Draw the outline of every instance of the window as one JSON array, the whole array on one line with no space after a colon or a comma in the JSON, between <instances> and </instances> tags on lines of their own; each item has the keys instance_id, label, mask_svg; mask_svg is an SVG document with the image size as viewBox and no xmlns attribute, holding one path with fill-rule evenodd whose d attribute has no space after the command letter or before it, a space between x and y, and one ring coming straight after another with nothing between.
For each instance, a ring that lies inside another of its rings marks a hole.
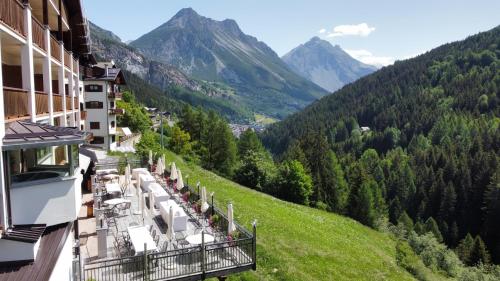
<instances>
[{"instance_id":1,"label":"window","mask_svg":"<svg viewBox=\"0 0 500 281\"><path fill-rule=\"evenodd\" d=\"M110 108L115 108L115 103L114 102L110 102Z\"/></svg>"},{"instance_id":2,"label":"window","mask_svg":"<svg viewBox=\"0 0 500 281\"><path fill-rule=\"evenodd\" d=\"M88 92L102 92L103 90L103 86L101 85L91 84L89 85L85 85L85 91Z\"/></svg>"},{"instance_id":3,"label":"window","mask_svg":"<svg viewBox=\"0 0 500 281\"><path fill-rule=\"evenodd\" d=\"M115 121L111 121L111 128L115 128Z\"/></svg>"},{"instance_id":4,"label":"window","mask_svg":"<svg viewBox=\"0 0 500 281\"><path fill-rule=\"evenodd\" d=\"M94 136L93 140L89 143L94 144L104 144L104 137Z\"/></svg>"},{"instance_id":5,"label":"window","mask_svg":"<svg viewBox=\"0 0 500 281\"><path fill-rule=\"evenodd\" d=\"M85 103L85 107L88 109L102 109L103 107L103 102L95 101L90 101Z\"/></svg>"},{"instance_id":6,"label":"window","mask_svg":"<svg viewBox=\"0 0 500 281\"><path fill-rule=\"evenodd\" d=\"M90 129L100 129L100 122L90 122Z\"/></svg>"}]
</instances>

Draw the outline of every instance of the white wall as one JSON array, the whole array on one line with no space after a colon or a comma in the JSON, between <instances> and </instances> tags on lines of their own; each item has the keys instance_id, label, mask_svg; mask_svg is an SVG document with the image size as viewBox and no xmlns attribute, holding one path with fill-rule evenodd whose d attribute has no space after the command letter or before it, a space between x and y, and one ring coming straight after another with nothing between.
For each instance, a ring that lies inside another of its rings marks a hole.
<instances>
[{"instance_id":1,"label":"white wall","mask_svg":"<svg viewBox=\"0 0 500 281\"><path fill-rule=\"evenodd\" d=\"M28 243L10 240L4 239L0 239L0 262L15 261L30 260L34 260L36 256L38 248L39 242L35 243Z\"/></svg>"},{"instance_id":2,"label":"white wall","mask_svg":"<svg viewBox=\"0 0 500 281\"><path fill-rule=\"evenodd\" d=\"M73 277L73 256L72 252L73 240L73 234L69 234L63 248L56 263L54 267L51 275L48 281L59 281L66 280L70 281L74 280Z\"/></svg>"},{"instance_id":3,"label":"white wall","mask_svg":"<svg viewBox=\"0 0 500 281\"><path fill-rule=\"evenodd\" d=\"M94 136L104 137L104 144L98 146L102 147L109 150L111 142L110 137L111 122L115 122L115 129L116 127L116 115L109 115L110 104L110 100L108 99L108 95L111 91L112 87L112 83L104 81L84 81L84 85L99 85L103 86L103 92L85 92L85 102L94 101L99 101L103 103L103 109L92 109L86 108L87 114L87 119L85 122L85 129L90 132L92 132ZM100 129L90 129L90 122L100 122ZM115 106L112 108L116 108L116 100L115 102Z\"/></svg>"},{"instance_id":4,"label":"white wall","mask_svg":"<svg viewBox=\"0 0 500 281\"><path fill-rule=\"evenodd\" d=\"M81 205L81 189L82 175L78 173L75 177L65 179L36 185L37 184L21 187L11 187L11 202L12 218L13 224L47 224L47 226L73 221L77 218L78 211Z\"/></svg>"}]
</instances>

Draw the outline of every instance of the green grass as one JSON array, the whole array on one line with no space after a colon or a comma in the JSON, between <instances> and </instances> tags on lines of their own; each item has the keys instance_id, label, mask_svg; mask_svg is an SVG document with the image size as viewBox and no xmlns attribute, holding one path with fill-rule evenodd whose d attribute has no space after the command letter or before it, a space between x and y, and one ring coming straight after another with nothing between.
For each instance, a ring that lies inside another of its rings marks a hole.
<instances>
[{"instance_id":1,"label":"green grass","mask_svg":"<svg viewBox=\"0 0 500 281\"><path fill-rule=\"evenodd\" d=\"M275 123L280 120L261 114L257 113L254 113L255 122L259 124L265 125L269 125Z\"/></svg>"},{"instance_id":2,"label":"green grass","mask_svg":"<svg viewBox=\"0 0 500 281\"><path fill-rule=\"evenodd\" d=\"M188 182L193 186L199 179L207 188L207 193L215 192L215 203L225 211L228 201L233 203L236 221L250 229L252 220L257 219L257 271L231 276L230 280L395 280L414 280L410 274L396 264L395 255L395 241L389 235L381 233L364 226L353 220L335 214L282 201L268 195L241 186L185 161L173 153L167 153L167 162L174 161L181 170L184 176L189 175Z\"/></svg>"}]
</instances>

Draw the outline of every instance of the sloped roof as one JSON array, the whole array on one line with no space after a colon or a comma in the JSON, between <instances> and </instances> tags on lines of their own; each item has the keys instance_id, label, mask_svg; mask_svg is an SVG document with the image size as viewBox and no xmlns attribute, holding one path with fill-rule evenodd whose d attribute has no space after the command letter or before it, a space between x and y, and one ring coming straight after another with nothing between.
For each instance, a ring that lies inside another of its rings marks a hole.
<instances>
[{"instance_id":1,"label":"sloped roof","mask_svg":"<svg viewBox=\"0 0 500 281\"><path fill-rule=\"evenodd\" d=\"M51 146L75 144L83 143L89 136L89 134L72 127L60 127L26 121L16 121L7 124L6 131L3 141L3 150L11 150Z\"/></svg>"},{"instance_id":2,"label":"sloped roof","mask_svg":"<svg viewBox=\"0 0 500 281\"><path fill-rule=\"evenodd\" d=\"M126 83L123 73L120 68L108 67L107 75L105 69L102 68L97 66L94 66L92 72L94 76L92 77L85 77L84 80L87 81L112 81L116 83L117 84L121 84L125 85Z\"/></svg>"}]
</instances>

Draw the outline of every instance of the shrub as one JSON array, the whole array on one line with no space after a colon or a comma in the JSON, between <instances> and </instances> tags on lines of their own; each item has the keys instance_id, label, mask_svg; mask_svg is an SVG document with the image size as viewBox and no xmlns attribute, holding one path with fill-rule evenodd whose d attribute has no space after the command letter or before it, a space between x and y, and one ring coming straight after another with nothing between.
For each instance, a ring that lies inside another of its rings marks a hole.
<instances>
[{"instance_id":1,"label":"shrub","mask_svg":"<svg viewBox=\"0 0 500 281\"><path fill-rule=\"evenodd\" d=\"M419 280L430 280L426 275L425 271L425 267L419 258L414 252L407 242L402 240L399 240L396 245L396 260L398 265L402 267L414 276Z\"/></svg>"}]
</instances>

